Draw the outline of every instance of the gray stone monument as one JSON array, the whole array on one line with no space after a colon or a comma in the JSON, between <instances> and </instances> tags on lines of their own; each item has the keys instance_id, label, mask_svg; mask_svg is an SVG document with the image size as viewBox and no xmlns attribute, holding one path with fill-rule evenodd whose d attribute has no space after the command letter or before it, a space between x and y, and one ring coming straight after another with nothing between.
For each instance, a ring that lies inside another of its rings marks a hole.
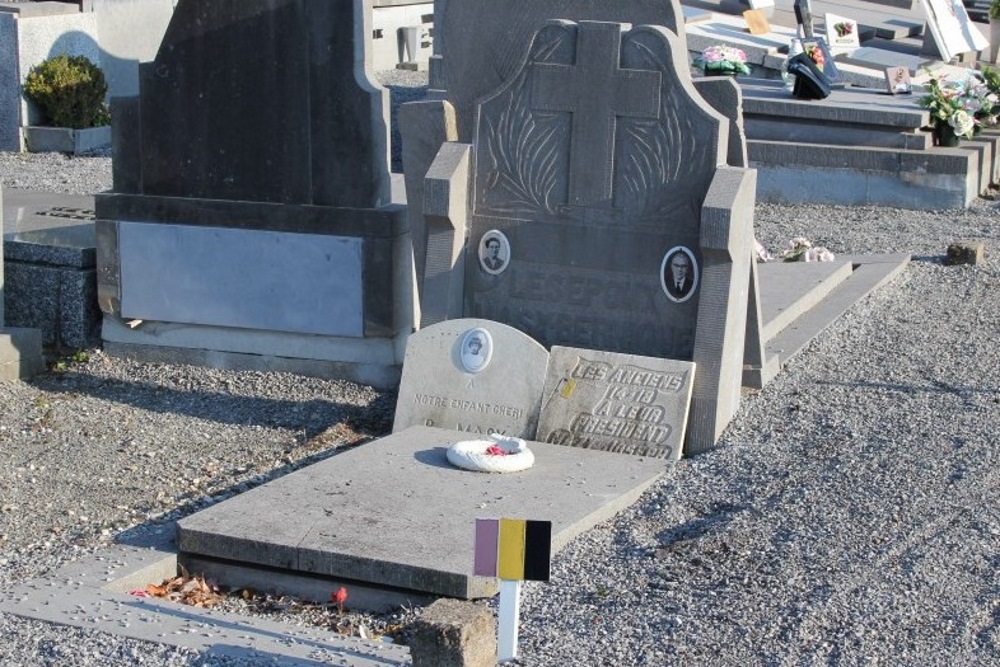
<instances>
[{"instance_id":1,"label":"gray stone monument","mask_svg":"<svg viewBox=\"0 0 1000 667\"><path fill-rule=\"evenodd\" d=\"M39 329L5 327L4 298L3 223L3 193L0 187L0 380L15 380L30 377L45 370L45 364L42 349L42 337Z\"/></svg>"},{"instance_id":2,"label":"gray stone monument","mask_svg":"<svg viewBox=\"0 0 1000 667\"><path fill-rule=\"evenodd\" d=\"M471 192L466 210L449 209L443 216L468 232L463 281L466 316L504 321L547 346L562 345L695 362L697 366L687 453L710 448L738 406L749 292L755 171L725 165L732 150L727 139L731 121L718 113L695 91L681 40L667 28L606 22L551 20L538 29L506 81L476 105L470 167L451 169L451 190ZM445 143L434 162L460 150Z\"/></svg>"},{"instance_id":3,"label":"gray stone monument","mask_svg":"<svg viewBox=\"0 0 1000 667\"><path fill-rule=\"evenodd\" d=\"M155 60L141 67L138 97L116 99L114 106L114 193L97 196L99 292L107 350L139 356L268 368L344 377L383 386L398 382L404 339L413 329L412 270L405 208L391 203L387 144L388 94L371 81L369 72L370 0L180 0Z\"/></svg>"},{"instance_id":4,"label":"gray stone monument","mask_svg":"<svg viewBox=\"0 0 1000 667\"><path fill-rule=\"evenodd\" d=\"M414 425L430 426L477 434L500 433L528 439L535 438L548 357L548 352L534 340L509 326L495 322L473 319L459 319L448 321L423 329L412 336L408 342L393 429L397 432Z\"/></svg>"}]
</instances>

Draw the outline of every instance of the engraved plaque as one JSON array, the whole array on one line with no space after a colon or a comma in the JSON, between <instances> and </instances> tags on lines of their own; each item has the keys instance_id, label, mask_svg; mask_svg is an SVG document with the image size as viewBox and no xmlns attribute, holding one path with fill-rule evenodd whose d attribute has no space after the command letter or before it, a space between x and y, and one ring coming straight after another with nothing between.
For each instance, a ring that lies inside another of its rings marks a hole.
<instances>
[{"instance_id":1,"label":"engraved plaque","mask_svg":"<svg viewBox=\"0 0 1000 667\"><path fill-rule=\"evenodd\" d=\"M538 428L538 441L576 447L676 460L681 457L696 365L690 362L556 346L551 351Z\"/></svg>"},{"instance_id":2,"label":"engraved plaque","mask_svg":"<svg viewBox=\"0 0 1000 667\"><path fill-rule=\"evenodd\" d=\"M431 426L484 435L495 432L534 440L548 354L538 343L522 333L504 324L474 319L459 319L446 321L421 330L408 340L393 429L394 433L413 425Z\"/></svg>"}]
</instances>

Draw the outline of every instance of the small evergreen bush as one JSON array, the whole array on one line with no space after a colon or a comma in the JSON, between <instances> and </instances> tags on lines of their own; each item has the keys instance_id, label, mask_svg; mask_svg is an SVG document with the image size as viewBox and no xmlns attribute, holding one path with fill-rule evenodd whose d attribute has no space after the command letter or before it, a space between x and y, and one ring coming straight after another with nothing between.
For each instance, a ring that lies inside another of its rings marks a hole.
<instances>
[{"instance_id":1,"label":"small evergreen bush","mask_svg":"<svg viewBox=\"0 0 1000 667\"><path fill-rule=\"evenodd\" d=\"M84 56L71 56L63 54L44 61L32 68L25 80L24 91L29 100L38 105L53 126L79 129L109 124L110 118L104 99L107 89L105 78L100 68Z\"/></svg>"}]
</instances>

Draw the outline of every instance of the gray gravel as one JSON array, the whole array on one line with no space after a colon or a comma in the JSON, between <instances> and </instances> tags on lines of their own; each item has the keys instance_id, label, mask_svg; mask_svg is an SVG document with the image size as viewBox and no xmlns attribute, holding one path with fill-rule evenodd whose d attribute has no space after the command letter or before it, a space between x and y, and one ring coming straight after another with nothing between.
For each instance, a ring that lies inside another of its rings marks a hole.
<instances>
[{"instance_id":1,"label":"gray gravel","mask_svg":"<svg viewBox=\"0 0 1000 667\"><path fill-rule=\"evenodd\" d=\"M680 463L634 507L577 539L555 558L550 584L525 584L521 633L523 665L980 665L1000 663L1000 350L1000 273L995 258L978 267L944 267L940 261L949 242L963 237L984 240L989 252L1000 246L1000 215L993 201L979 200L968 211L904 211L879 208L757 206L758 237L775 252L792 236L804 235L838 253L911 252L916 258L902 276L856 306L821 335L763 391L749 394L717 450ZM366 387L294 376L133 363L91 351L90 360L28 382L0 384L0 585L7 586L80 558L121 534L169 529L171 519L329 453L331 448L388 430L393 396ZM0 615L0 665L229 665L243 662ZM0 155L0 180L4 186L91 193L110 187L109 159Z\"/></svg>"}]
</instances>

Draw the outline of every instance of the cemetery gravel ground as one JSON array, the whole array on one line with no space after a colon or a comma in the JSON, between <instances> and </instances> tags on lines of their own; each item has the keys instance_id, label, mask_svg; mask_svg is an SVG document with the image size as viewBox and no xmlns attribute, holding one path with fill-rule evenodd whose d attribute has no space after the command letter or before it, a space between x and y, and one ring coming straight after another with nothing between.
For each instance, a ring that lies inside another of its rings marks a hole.
<instances>
[{"instance_id":1,"label":"cemetery gravel ground","mask_svg":"<svg viewBox=\"0 0 1000 667\"><path fill-rule=\"evenodd\" d=\"M981 266L945 267L941 261L948 242L968 238L986 241L988 252L1000 248L1000 206L980 199L968 211L903 211L867 207L757 206L758 236L774 251L801 234L837 253L910 252L915 260L900 277L857 305L816 339L765 390L748 394L717 450L679 463L632 508L578 538L554 559L550 584L526 584L522 610L521 663L528 665L980 665L1000 663L1000 268L994 257ZM293 376L128 362L93 351L85 364L66 360L64 369L26 382L0 383L0 587L40 576L117 538L170 529L173 519L313 460L338 446L389 430L394 397L362 386ZM236 665L242 661L0 615L0 665ZM110 187L110 159L0 155L0 180L6 187L92 192Z\"/></svg>"}]
</instances>

